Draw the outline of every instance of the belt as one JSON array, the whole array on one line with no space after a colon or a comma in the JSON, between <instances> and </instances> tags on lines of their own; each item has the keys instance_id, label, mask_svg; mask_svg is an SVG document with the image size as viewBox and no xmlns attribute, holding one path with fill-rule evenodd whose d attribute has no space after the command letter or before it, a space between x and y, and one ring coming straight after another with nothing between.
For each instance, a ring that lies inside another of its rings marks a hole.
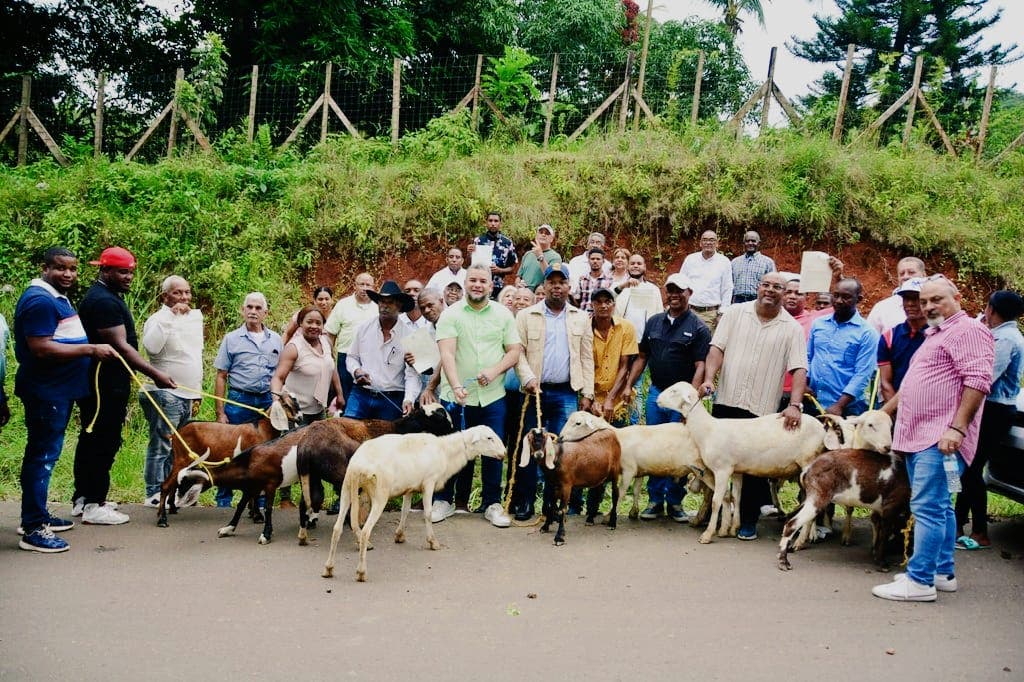
<instances>
[{"instance_id":1,"label":"belt","mask_svg":"<svg viewBox=\"0 0 1024 682\"><path fill-rule=\"evenodd\" d=\"M690 308L696 312L701 313L706 312L717 311L720 307L719 305L707 306L695 306L691 305Z\"/></svg>"},{"instance_id":2,"label":"belt","mask_svg":"<svg viewBox=\"0 0 1024 682\"><path fill-rule=\"evenodd\" d=\"M255 392L232 387L228 390L244 395L257 398L262 398L269 394L269 391Z\"/></svg>"},{"instance_id":3,"label":"belt","mask_svg":"<svg viewBox=\"0 0 1024 682\"><path fill-rule=\"evenodd\" d=\"M571 382L561 382L559 383L541 383L541 390L572 390L571 386Z\"/></svg>"},{"instance_id":4,"label":"belt","mask_svg":"<svg viewBox=\"0 0 1024 682\"><path fill-rule=\"evenodd\" d=\"M379 390L356 384L352 388L360 390L369 394L378 396L382 395L386 396L390 396L394 394L398 394L404 396L404 388L388 390Z\"/></svg>"}]
</instances>

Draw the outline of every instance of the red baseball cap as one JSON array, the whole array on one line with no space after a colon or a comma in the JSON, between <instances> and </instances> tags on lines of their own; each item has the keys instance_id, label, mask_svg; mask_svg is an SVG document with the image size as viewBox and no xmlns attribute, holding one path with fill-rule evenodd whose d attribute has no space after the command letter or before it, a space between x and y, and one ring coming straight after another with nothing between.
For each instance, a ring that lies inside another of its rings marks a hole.
<instances>
[{"instance_id":1,"label":"red baseball cap","mask_svg":"<svg viewBox=\"0 0 1024 682\"><path fill-rule=\"evenodd\" d=\"M120 268L132 268L136 267L136 259L130 251L121 247L108 247L102 251L99 260L89 262L90 265L105 266Z\"/></svg>"}]
</instances>

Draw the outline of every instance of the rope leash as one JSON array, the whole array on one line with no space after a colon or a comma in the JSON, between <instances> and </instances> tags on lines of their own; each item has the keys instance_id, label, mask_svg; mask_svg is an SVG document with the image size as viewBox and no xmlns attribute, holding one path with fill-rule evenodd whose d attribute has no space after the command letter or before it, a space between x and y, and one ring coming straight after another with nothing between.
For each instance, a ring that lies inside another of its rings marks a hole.
<instances>
[{"instance_id":1,"label":"rope leash","mask_svg":"<svg viewBox=\"0 0 1024 682\"><path fill-rule=\"evenodd\" d=\"M804 396L805 398L809 398L815 406L821 415L826 414L826 410L822 406L815 396L809 393L805 393Z\"/></svg>"},{"instance_id":2,"label":"rope leash","mask_svg":"<svg viewBox=\"0 0 1024 682\"><path fill-rule=\"evenodd\" d=\"M913 514L911 514L908 519L906 526L901 532L903 536L904 551L903 556L903 561L900 566L901 568L906 566L909 562L910 544L910 537L913 527L915 524L915 518Z\"/></svg>"}]
</instances>

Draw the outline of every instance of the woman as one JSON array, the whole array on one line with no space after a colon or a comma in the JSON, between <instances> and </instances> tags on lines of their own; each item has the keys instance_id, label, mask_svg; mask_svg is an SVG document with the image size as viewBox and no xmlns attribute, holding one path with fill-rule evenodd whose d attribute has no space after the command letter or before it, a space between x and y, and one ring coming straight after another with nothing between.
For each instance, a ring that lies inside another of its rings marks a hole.
<instances>
[{"instance_id":1,"label":"woman","mask_svg":"<svg viewBox=\"0 0 1024 682\"><path fill-rule=\"evenodd\" d=\"M325 321L332 311L334 306L333 290L327 286L317 286L313 292L313 300L315 305L322 312ZM282 343L286 345L298 329L297 312L290 320L282 336Z\"/></svg>"},{"instance_id":2,"label":"woman","mask_svg":"<svg viewBox=\"0 0 1024 682\"><path fill-rule=\"evenodd\" d=\"M517 290L515 286L509 285L503 287L499 293L497 299L498 303L503 305L514 313L512 302Z\"/></svg>"},{"instance_id":3,"label":"woman","mask_svg":"<svg viewBox=\"0 0 1024 682\"><path fill-rule=\"evenodd\" d=\"M621 285L631 278L628 270L628 263L632 253L628 249L620 247L614 250L612 256L612 271L613 287Z\"/></svg>"},{"instance_id":4,"label":"woman","mask_svg":"<svg viewBox=\"0 0 1024 682\"><path fill-rule=\"evenodd\" d=\"M294 395L305 422L309 423L325 418L327 410L338 411L344 407L339 376L329 343L323 333L326 316L316 304L303 307L297 314L298 330L286 344L271 382L271 389L275 403L280 401L283 390L287 390ZM280 488L282 509L294 507L290 497L290 486ZM328 392L333 386L335 398L329 401Z\"/></svg>"}]
</instances>

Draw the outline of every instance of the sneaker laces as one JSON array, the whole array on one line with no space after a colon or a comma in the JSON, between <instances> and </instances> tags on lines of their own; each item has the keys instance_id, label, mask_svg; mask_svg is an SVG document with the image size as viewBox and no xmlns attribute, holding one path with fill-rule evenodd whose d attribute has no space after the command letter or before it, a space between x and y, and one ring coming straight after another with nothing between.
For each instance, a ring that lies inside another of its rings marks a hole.
<instances>
[{"instance_id":1,"label":"sneaker laces","mask_svg":"<svg viewBox=\"0 0 1024 682\"><path fill-rule=\"evenodd\" d=\"M49 540L51 539L55 539L55 534L49 526L50 525L44 525L35 531L33 534L38 534L41 538Z\"/></svg>"}]
</instances>

